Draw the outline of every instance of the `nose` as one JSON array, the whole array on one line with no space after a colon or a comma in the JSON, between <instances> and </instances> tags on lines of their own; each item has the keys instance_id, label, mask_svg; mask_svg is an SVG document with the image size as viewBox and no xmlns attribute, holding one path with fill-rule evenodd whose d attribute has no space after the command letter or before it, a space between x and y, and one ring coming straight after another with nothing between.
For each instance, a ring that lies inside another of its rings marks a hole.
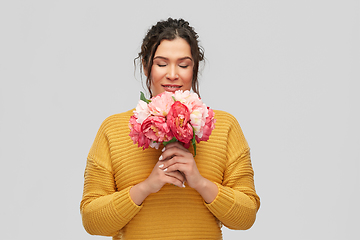
<instances>
[{"instance_id":1,"label":"nose","mask_svg":"<svg viewBox=\"0 0 360 240\"><path fill-rule=\"evenodd\" d=\"M178 74L177 73L176 66L171 66L168 71L168 72L166 76L167 79L171 80L175 80L179 78Z\"/></svg>"}]
</instances>

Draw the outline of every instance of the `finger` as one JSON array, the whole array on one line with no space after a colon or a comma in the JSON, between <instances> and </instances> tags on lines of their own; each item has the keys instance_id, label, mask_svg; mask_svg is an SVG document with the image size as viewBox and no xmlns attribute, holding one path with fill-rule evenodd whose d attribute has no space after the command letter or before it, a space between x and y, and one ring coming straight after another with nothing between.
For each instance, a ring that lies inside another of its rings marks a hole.
<instances>
[{"instance_id":1,"label":"finger","mask_svg":"<svg viewBox=\"0 0 360 240\"><path fill-rule=\"evenodd\" d=\"M165 171L165 173L164 171L165 175L176 178L177 179L181 182L184 182L186 179L184 175L179 171Z\"/></svg>"},{"instance_id":2,"label":"finger","mask_svg":"<svg viewBox=\"0 0 360 240\"><path fill-rule=\"evenodd\" d=\"M170 160L160 161L158 162L164 162L158 166L159 170L160 170L165 173L170 173L179 171L183 170L185 168L183 167L178 167L181 165L179 164L186 165L187 162L183 160L179 160L178 161L179 157L174 157L174 158ZM181 168L181 170L179 169ZM176 165L177 164L179 165Z\"/></svg>"},{"instance_id":3,"label":"finger","mask_svg":"<svg viewBox=\"0 0 360 240\"><path fill-rule=\"evenodd\" d=\"M183 143L179 142L172 142L174 143L170 143L166 145L163 149L164 152L166 149L174 148L175 147L181 149L185 151L188 151L188 149L186 149L183 145Z\"/></svg>"},{"instance_id":4,"label":"finger","mask_svg":"<svg viewBox=\"0 0 360 240\"><path fill-rule=\"evenodd\" d=\"M158 166L161 171L168 175L171 175L176 177L180 177L179 179L184 181L185 175L183 175L181 171L178 166L179 166L179 164L185 165L185 163L178 163L180 162L172 163L168 161L174 161L173 159L171 160L166 161ZM161 161L160 161L158 162L163 162ZM180 168L183 169L183 167ZM178 165L176 165L177 163Z\"/></svg>"},{"instance_id":5,"label":"finger","mask_svg":"<svg viewBox=\"0 0 360 240\"><path fill-rule=\"evenodd\" d=\"M170 167L177 164L181 164L185 165L189 163L189 160L183 157L178 156L174 156L173 158L167 160L161 161L160 162L164 163L160 165L159 164L159 168L165 172L169 170L169 166ZM171 168L170 172L173 171L179 170L181 169Z\"/></svg>"},{"instance_id":6,"label":"finger","mask_svg":"<svg viewBox=\"0 0 360 240\"><path fill-rule=\"evenodd\" d=\"M165 166L162 170L166 173L169 172L169 173L178 172L180 171L181 172L184 174L188 172L188 168L186 164L177 162L178 163L175 163L166 167Z\"/></svg>"},{"instance_id":7,"label":"finger","mask_svg":"<svg viewBox=\"0 0 360 240\"><path fill-rule=\"evenodd\" d=\"M184 151L186 150L176 147L172 147L170 148L166 148L164 152L160 155L159 160L168 160L176 156L186 157L190 157L190 154L192 157L192 154L188 151Z\"/></svg>"},{"instance_id":8,"label":"finger","mask_svg":"<svg viewBox=\"0 0 360 240\"><path fill-rule=\"evenodd\" d=\"M167 179L166 177L166 182L177 186L180 187L185 187L184 182L185 184L185 179L183 175L180 172L176 171L174 172L170 172L166 173Z\"/></svg>"}]
</instances>

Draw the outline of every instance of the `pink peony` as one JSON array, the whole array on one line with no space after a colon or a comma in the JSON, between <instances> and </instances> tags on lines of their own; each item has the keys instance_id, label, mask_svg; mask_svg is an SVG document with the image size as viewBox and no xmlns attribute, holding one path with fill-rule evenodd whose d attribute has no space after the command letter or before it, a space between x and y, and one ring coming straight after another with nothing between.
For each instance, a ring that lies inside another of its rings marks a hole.
<instances>
[{"instance_id":1,"label":"pink peony","mask_svg":"<svg viewBox=\"0 0 360 240\"><path fill-rule=\"evenodd\" d=\"M130 132L129 136L130 136L134 143L134 144L138 143L138 147L143 147L143 149L144 149L148 148L150 143L150 139L149 139L143 134L141 130L141 125L135 120L137 120L135 116L131 116L129 123Z\"/></svg>"},{"instance_id":2,"label":"pink peony","mask_svg":"<svg viewBox=\"0 0 360 240\"><path fill-rule=\"evenodd\" d=\"M188 107L190 114L196 108L203 105L203 104L201 100L196 93L192 93L188 90L183 91L179 90L174 93L174 97L176 101L180 101L180 102Z\"/></svg>"},{"instance_id":3,"label":"pink peony","mask_svg":"<svg viewBox=\"0 0 360 240\"><path fill-rule=\"evenodd\" d=\"M208 116L206 119L205 125L204 126L201 130L202 132L202 136L200 137L196 136L196 140L199 144L200 141L206 141L208 140L210 135L211 135L212 131L215 127L216 118L215 120L214 117L214 113L212 109L208 108Z\"/></svg>"},{"instance_id":4,"label":"pink peony","mask_svg":"<svg viewBox=\"0 0 360 240\"><path fill-rule=\"evenodd\" d=\"M144 120L144 121L142 125L141 126L141 130L146 137L150 139L150 141L162 142L171 140L173 136L168 126L164 117L151 116Z\"/></svg>"},{"instance_id":5,"label":"pink peony","mask_svg":"<svg viewBox=\"0 0 360 240\"><path fill-rule=\"evenodd\" d=\"M175 100L180 101L180 102L188 107L190 114L190 124L194 127L195 135L201 138L202 136L202 130L205 124L206 120L208 116L208 109L206 106L198 96L196 93L192 93L188 90L184 91L179 90L174 93L174 96Z\"/></svg>"},{"instance_id":6,"label":"pink peony","mask_svg":"<svg viewBox=\"0 0 360 240\"><path fill-rule=\"evenodd\" d=\"M148 104L149 112L154 116L159 116L166 117L170 109L172 104L174 103L174 99L172 97L173 94L169 92L164 92L152 98L150 103Z\"/></svg>"},{"instance_id":7,"label":"pink peony","mask_svg":"<svg viewBox=\"0 0 360 240\"><path fill-rule=\"evenodd\" d=\"M171 108L167 116L167 123L177 140L184 143L189 143L190 141L193 137L193 130L189 122L190 118L190 113L187 107L179 101L176 101L171 107Z\"/></svg>"}]
</instances>

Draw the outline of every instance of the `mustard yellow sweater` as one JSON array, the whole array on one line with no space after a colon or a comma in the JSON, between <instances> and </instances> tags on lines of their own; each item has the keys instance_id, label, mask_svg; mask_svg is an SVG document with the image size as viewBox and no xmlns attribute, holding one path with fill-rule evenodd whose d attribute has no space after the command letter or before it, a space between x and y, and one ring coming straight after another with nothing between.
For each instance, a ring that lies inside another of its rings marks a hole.
<instances>
[{"instance_id":1,"label":"mustard yellow sweater","mask_svg":"<svg viewBox=\"0 0 360 240\"><path fill-rule=\"evenodd\" d=\"M195 160L201 175L217 184L219 192L213 203L207 204L197 192L188 186L181 188L173 185L167 184L158 192L147 197L140 207L131 200L129 192L130 188L148 177L161 154L161 146L159 150L150 148L144 150L133 143L129 136L128 122L134 110L129 111L111 116L103 122L97 134L88 156L85 176L83 197L80 208L85 229L89 234L111 236L116 239L222 239L221 223L231 229L247 229L251 227L255 220L260 201L255 191L253 177L253 171L250 158L249 148L241 129L236 119L228 113L215 110L216 124L212 134L207 142L201 142L197 144L197 153ZM194 150L190 146L190 151Z\"/></svg>"}]
</instances>

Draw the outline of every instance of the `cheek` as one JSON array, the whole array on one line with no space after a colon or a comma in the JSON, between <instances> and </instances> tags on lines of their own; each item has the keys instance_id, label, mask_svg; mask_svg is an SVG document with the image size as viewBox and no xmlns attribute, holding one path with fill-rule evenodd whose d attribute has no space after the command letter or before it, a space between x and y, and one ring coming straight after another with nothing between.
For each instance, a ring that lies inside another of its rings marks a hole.
<instances>
[{"instance_id":1,"label":"cheek","mask_svg":"<svg viewBox=\"0 0 360 240\"><path fill-rule=\"evenodd\" d=\"M152 68L151 77L153 83L159 82L158 81L162 78L164 74L163 75L162 71L155 67Z\"/></svg>"},{"instance_id":2,"label":"cheek","mask_svg":"<svg viewBox=\"0 0 360 240\"><path fill-rule=\"evenodd\" d=\"M193 70L189 70L191 71L187 71L183 73L182 78L187 83L191 85L192 80L193 76Z\"/></svg>"},{"instance_id":3,"label":"cheek","mask_svg":"<svg viewBox=\"0 0 360 240\"><path fill-rule=\"evenodd\" d=\"M155 96L159 94L161 90L160 87L161 87L159 83L160 83L162 78L163 74L158 68L154 67L151 70L150 84L150 88L153 96Z\"/></svg>"}]
</instances>

